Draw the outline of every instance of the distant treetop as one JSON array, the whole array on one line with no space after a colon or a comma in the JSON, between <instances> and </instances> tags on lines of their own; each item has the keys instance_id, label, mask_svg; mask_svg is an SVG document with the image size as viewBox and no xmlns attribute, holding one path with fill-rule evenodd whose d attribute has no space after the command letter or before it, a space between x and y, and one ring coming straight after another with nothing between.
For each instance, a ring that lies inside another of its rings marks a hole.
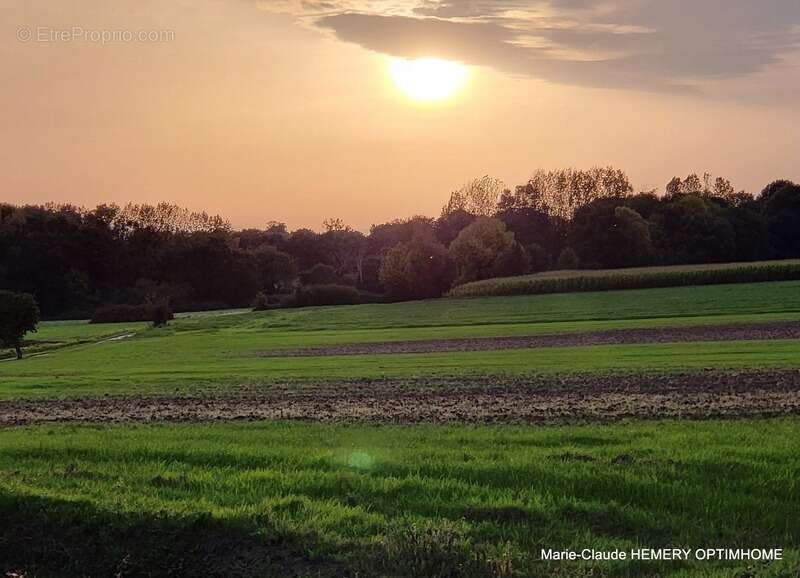
<instances>
[{"instance_id":1,"label":"distant treetop","mask_svg":"<svg viewBox=\"0 0 800 578\"><path fill-rule=\"evenodd\" d=\"M599 198L620 198L628 196L633 193L633 188L626 174L621 170L610 167L596 167L586 170L570 168L548 171L538 169L526 184L517 186L513 193L509 191L500 198L499 210L504 211L512 209L533 209L566 220L571 219L577 209Z\"/></svg>"}]
</instances>

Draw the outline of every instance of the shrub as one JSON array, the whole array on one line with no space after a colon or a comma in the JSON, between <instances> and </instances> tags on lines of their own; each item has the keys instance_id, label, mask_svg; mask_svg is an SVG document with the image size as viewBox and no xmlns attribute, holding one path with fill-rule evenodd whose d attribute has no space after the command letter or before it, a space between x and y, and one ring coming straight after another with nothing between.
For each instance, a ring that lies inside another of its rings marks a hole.
<instances>
[{"instance_id":1,"label":"shrub","mask_svg":"<svg viewBox=\"0 0 800 578\"><path fill-rule=\"evenodd\" d=\"M299 288L295 293L285 298L282 302L282 306L290 308L299 307L324 306L337 305L352 305L361 303L358 291L353 286L335 285L330 284L328 285L313 285Z\"/></svg>"},{"instance_id":2,"label":"shrub","mask_svg":"<svg viewBox=\"0 0 800 578\"><path fill-rule=\"evenodd\" d=\"M269 301L267 296L262 290L256 294L252 304L253 311L263 311L269 309Z\"/></svg>"},{"instance_id":3,"label":"shrub","mask_svg":"<svg viewBox=\"0 0 800 578\"><path fill-rule=\"evenodd\" d=\"M122 304L105 306L96 309L89 323L95 324L145 321L149 320L147 308L143 305L133 305Z\"/></svg>"},{"instance_id":4,"label":"shrub","mask_svg":"<svg viewBox=\"0 0 800 578\"><path fill-rule=\"evenodd\" d=\"M281 296L275 295L269 295L261 291L256 296L252 304L253 311L262 311L279 308L281 306L282 300Z\"/></svg>"},{"instance_id":5,"label":"shrub","mask_svg":"<svg viewBox=\"0 0 800 578\"><path fill-rule=\"evenodd\" d=\"M385 303L386 299L383 294L364 290L359 290L360 303L364 304L373 303Z\"/></svg>"},{"instance_id":6,"label":"shrub","mask_svg":"<svg viewBox=\"0 0 800 578\"><path fill-rule=\"evenodd\" d=\"M152 303L147 306L148 318L154 327L162 327L167 325L170 320L174 319L173 313L168 301L164 300Z\"/></svg>"}]
</instances>

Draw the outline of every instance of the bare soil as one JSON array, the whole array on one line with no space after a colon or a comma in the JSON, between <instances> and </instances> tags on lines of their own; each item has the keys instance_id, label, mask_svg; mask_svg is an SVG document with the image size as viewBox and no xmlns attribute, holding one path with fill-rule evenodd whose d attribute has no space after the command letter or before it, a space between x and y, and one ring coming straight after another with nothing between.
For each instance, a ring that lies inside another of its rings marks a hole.
<instances>
[{"instance_id":1,"label":"bare soil","mask_svg":"<svg viewBox=\"0 0 800 578\"><path fill-rule=\"evenodd\" d=\"M800 321L757 323L610 330L529 336L401 341L337 345L318 347L277 349L261 351L256 354L261 357L303 357L446 352L456 352L605 345L694 342L795 339L800 339Z\"/></svg>"},{"instance_id":2,"label":"bare soil","mask_svg":"<svg viewBox=\"0 0 800 578\"><path fill-rule=\"evenodd\" d=\"M525 424L609 422L631 419L695 419L800 415L800 370L735 372L714 370L701 372L659 375L631 374L513 377L477 377L465 379L426 379L285 383L252 387L231 393L179 396L135 396L76 399L0 401L0 427L42 423L69 422L109 423L198 422L225 420L299 420L331 423L410 424L422 423Z\"/></svg>"}]
</instances>

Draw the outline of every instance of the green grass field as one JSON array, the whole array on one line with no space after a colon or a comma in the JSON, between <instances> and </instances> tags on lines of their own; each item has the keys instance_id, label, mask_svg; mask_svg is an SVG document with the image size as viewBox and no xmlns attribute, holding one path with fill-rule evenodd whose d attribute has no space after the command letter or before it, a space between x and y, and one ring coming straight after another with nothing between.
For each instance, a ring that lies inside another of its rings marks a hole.
<instances>
[{"instance_id":1,"label":"green grass field","mask_svg":"<svg viewBox=\"0 0 800 578\"><path fill-rule=\"evenodd\" d=\"M11 572L34 578L197 576L520 578L542 576L797 577L800 571L800 420L790 418L717 421L624 422L611 425L549 426L374 426L284 422L114 426L28 426L0 430L0 574ZM293 380L337 379L631 371L670 372L709 368L798 368L799 340L650 344L469 352L268 359L256 353L272 348L444 338L515 336L608 329L800 320L800 281L555 295L438 300L410 303L253 312L241 311L183 315L161 330L141 324L90 325L85 322L45 322L32 339L31 358L0 362L0 400L145 393L172 394ZM540 549L633 548L784 548L787 559L773 564L677 562L554 563L540 561Z\"/></svg>"},{"instance_id":2,"label":"green grass field","mask_svg":"<svg viewBox=\"0 0 800 578\"><path fill-rule=\"evenodd\" d=\"M84 320L78 321L51 321L41 323L37 332L26 335L26 351L29 355L33 355L59 348L109 339L145 329L147 323L120 323L97 325L93 325ZM0 362L4 359L13 359L15 355L12 350L0 351Z\"/></svg>"},{"instance_id":3,"label":"green grass field","mask_svg":"<svg viewBox=\"0 0 800 578\"><path fill-rule=\"evenodd\" d=\"M794 367L800 357L800 341L657 344L552 349L394 355L370 355L297 359L257 357L257 352L272 348L399 340L527 335L602 329L800 319L800 281L759 284L642 290L619 292L429 301L397 304L282 310L259 313L202 314L181 317L165 329L151 329L135 324L107 326L70 323L44 323L33 339L90 340L21 361L0 362L0 398L77 396L131 393L163 393L292 379L440 376L642 370L667 371L698 368ZM136 331L133 338L105 341L103 337Z\"/></svg>"},{"instance_id":4,"label":"green grass field","mask_svg":"<svg viewBox=\"0 0 800 578\"><path fill-rule=\"evenodd\" d=\"M274 424L108 428L42 427L3 432L0 436L0 558L30 570L29 576L195 575L322 576L793 576L800 567L800 457L796 444L800 431L797 420L533 428L511 427L352 427ZM541 548L627 548L636 547L775 547L787 549L788 561L743 573L748 564L667 563L561 564L540 562Z\"/></svg>"}]
</instances>

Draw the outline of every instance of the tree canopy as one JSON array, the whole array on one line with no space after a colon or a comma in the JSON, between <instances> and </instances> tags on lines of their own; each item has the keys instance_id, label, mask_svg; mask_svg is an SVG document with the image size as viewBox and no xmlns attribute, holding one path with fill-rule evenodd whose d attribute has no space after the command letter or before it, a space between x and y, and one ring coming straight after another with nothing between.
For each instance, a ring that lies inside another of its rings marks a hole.
<instances>
[{"instance_id":1,"label":"tree canopy","mask_svg":"<svg viewBox=\"0 0 800 578\"><path fill-rule=\"evenodd\" d=\"M673 178L661 192L650 191L634 194L625 172L610 167L581 170L536 171L530 180L509 192L499 180L488 177L475 179L454 193L439 218L416 216L373 225L366 235L338 219L327 219L319 232L309 229L289 230L283 222L267 221L263 227L236 231L224 219L162 203L157 205L101 205L92 210L70 205L15 206L0 203L0 288L33 295L45 318L87 318L104 306L140 306L165 300L175 311L248 306L260 292L273 303L303 287L332 284L351 287L373 301L380 292L394 299L442 295L452 283L489 277L515 275L561 267L605 268L787 258L800 258L800 186L785 179L772 182L757 196L736 189L728 180L705 173Z\"/></svg>"},{"instance_id":2,"label":"tree canopy","mask_svg":"<svg viewBox=\"0 0 800 578\"><path fill-rule=\"evenodd\" d=\"M623 171L610 167L594 167L587 170L582 170L571 168L549 171L537 170L526 184L517 186L513 193L507 192L501 199L499 205L500 210L527 208L542 212L551 216L567 220L571 219L577 209L599 198L621 198L633 193L633 188L627 176Z\"/></svg>"},{"instance_id":3,"label":"tree canopy","mask_svg":"<svg viewBox=\"0 0 800 578\"><path fill-rule=\"evenodd\" d=\"M0 290L0 346L14 349L18 359L22 359L22 349L23 339L26 333L36 331L40 316L39 309L33 296L29 294Z\"/></svg>"}]
</instances>

